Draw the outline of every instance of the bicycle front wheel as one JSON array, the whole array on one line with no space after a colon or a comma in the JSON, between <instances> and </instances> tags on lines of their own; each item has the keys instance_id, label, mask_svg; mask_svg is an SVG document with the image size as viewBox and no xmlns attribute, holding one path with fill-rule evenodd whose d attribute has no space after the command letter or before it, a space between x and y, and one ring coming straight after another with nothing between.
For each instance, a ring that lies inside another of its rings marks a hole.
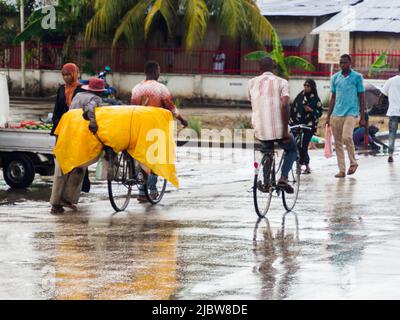
<instances>
[{"instance_id":1,"label":"bicycle front wheel","mask_svg":"<svg viewBox=\"0 0 400 320\"><path fill-rule=\"evenodd\" d=\"M288 212L293 210L297 201L300 187L300 180L301 172L300 174L301 169L300 165L298 161L294 161L291 171L289 173L288 181L290 185L293 189L293 193L289 193L283 190L282 193L282 199L284 208L288 211Z\"/></svg>"},{"instance_id":2,"label":"bicycle front wheel","mask_svg":"<svg viewBox=\"0 0 400 320\"><path fill-rule=\"evenodd\" d=\"M123 211L126 209L130 201L132 191L132 187L133 163L132 159L127 153L122 153L109 159L108 183L108 187L109 199L112 206L114 210L118 212Z\"/></svg>"},{"instance_id":3,"label":"bicycle front wheel","mask_svg":"<svg viewBox=\"0 0 400 320\"><path fill-rule=\"evenodd\" d=\"M150 203L154 205L159 203L162 199L165 193L167 184L167 180L161 177L154 174L150 174L149 176L148 174L147 180L144 186L145 188L145 193L146 197Z\"/></svg>"},{"instance_id":4,"label":"bicycle front wheel","mask_svg":"<svg viewBox=\"0 0 400 320\"><path fill-rule=\"evenodd\" d=\"M264 155L264 156L258 169L255 174L253 188L253 197L256 214L261 218L265 217L270 207L271 200L272 200L274 177L274 161L273 156L269 155Z\"/></svg>"}]
</instances>

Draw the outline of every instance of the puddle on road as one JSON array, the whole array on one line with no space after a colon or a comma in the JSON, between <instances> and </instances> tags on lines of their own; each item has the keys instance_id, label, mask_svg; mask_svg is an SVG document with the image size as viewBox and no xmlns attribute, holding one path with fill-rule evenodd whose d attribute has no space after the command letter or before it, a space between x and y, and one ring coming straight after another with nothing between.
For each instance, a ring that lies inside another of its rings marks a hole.
<instances>
[{"instance_id":1,"label":"puddle on road","mask_svg":"<svg viewBox=\"0 0 400 320\"><path fill-rule=\"evenodd\" d=\"M178 164L182 187L179 191L171 189L159 206L138 205L133 198L127 212L114 214L107 199L107 189L105 183L94 183L91 194L82 196L81 212L55 216L49 215L50 182L40 179L28 190L15 192L0 183L0 233L0 298L50 299L272 299L379 298L378 293L390 298L399 298L397 289L400 284L400 268L398 231L400 227L397 210L400 203L400 179L395 166L388 166L385 160L379 157L359 157L360 167L355 176L340 180L332 178L337 169L335 158L325 159L321 153L312 153L312 175L302 177L302 188L295 212L287 214L284 221L281 199L273 199L268 217L258 223L252 202L251 189L253 155L251 151L236 155L234 163L208 164L180 158Z\"/></svg>"}]
</instances>

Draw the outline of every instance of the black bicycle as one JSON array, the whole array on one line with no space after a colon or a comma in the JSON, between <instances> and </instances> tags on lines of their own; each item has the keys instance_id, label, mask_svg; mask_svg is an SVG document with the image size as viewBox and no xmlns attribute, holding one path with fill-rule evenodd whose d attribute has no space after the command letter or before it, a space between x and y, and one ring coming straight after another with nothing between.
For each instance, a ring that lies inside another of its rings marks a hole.
<instances>
[{"instance_id":1,"label":"black bicycle","mask_svg":"<svg viewBox=\"0 0 400 320\"><path fill-rule=\"evenodd\" d=\"M148 174L143 170L138 161L131 157L127 150L118 154L114 154L111 152L106 153L106 159L108 162L107 176L109 200L113 208L118 212L126 209L130 201L133 187L135 186L144 190L147 200L154 205L159 203L162 199L166 190L167 180L163 178ZM149 179L154 179L150 189Z\"/></svg>"},{"instance_id":2,"label":"black bicycle","mask_svg":"<svg viewBox=\"0 0 400 320\"><path fill-rule=\"evenodd\" d=\"M254 160L255 174L253 188L253 195L255 210L258 216L262 218L265 217L270 207L272 197L282 197L283 206L288 211L292 211L295 206L298 197L300 185L301 167L299 163L299 156L294 163L289 173L288 180L290 188L286 188L278 186L276 177L279 173L281 171L285 155L285 150L283 153L279 161L277 161L277 152L274 150L266 150L260 162L256 162L256 149L255 152L255 162ZM310 127L303 125L296 125L289 128L295 137L298 153L302 145L304 130L311 130Z\"/></svg>"}]
</instances>

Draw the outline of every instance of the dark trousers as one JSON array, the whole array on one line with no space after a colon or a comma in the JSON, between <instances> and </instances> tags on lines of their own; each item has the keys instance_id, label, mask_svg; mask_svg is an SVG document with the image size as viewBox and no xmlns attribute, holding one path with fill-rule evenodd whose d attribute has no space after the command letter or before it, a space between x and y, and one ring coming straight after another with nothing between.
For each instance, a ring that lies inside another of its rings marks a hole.
<instances>
[{"instance_id":1,"label":"dark trousers","mask_svg":"<svg viewBox=\"0 0 400 320\"><path fill-rule=\"evenodd\" d=\"M309 145L314 133L312 131L308 130L304 130L303 139L300 150L299 151L299 158L300 156L299 163L301 165L309 165L310 161L310 158L308 152Z\"/></svg>"},{"instance_id":2,"label":"dark trousers","mask_svg":"<svg viewBox=\"0 0 400 320\"><path fill-rule=\"evenodd\" d=\"M285 150L285 156L284 161L282 167L282 177L288 178L289 173L292 168L293 164L297 158L297 148L295 139L291 133L289 136L289 142L283 144L282 140L276 140L266 141L260 140L261 146L261 153L265 153L269 151L274 150L274 143L277 142L279 146ZM264 172L264 175L268 175L270 173Z\"/></svg>"}]
</instances>

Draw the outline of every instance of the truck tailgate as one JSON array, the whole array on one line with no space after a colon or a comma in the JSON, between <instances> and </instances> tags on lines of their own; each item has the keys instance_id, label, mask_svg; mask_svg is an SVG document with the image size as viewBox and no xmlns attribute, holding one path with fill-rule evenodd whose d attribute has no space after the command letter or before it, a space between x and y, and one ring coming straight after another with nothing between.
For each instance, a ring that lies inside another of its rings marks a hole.
<instances>
[{"instance_id":1,"label":"truck tailgate","mask_svg":"<svg viewBox=\"0 0 400 320\"><path fill-rule=\"evenodd\" d=\"M47 154L53 154L53 150L55 143L55 137L50 135L50 131L46 131L21 129L0 129L0 152L29 152Z\"/></svg>"}]
</instances>

